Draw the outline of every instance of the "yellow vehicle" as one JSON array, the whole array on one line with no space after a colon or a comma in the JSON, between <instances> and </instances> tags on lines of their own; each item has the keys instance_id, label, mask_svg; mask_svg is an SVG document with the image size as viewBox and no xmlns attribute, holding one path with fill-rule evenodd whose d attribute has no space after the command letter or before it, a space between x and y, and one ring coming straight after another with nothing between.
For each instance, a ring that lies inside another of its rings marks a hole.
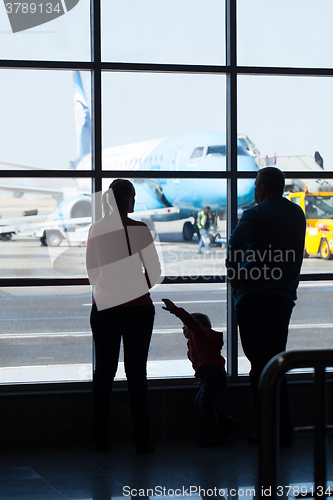
<instances>
[{"instance_id":1,"label":"yellow vehicle","mask_svg":"<svg viewBox=\"0 0 333 500\"><path fill-rule=\"evenodd\" d=\"M319 254L322 259L328 260L333 258L333 192L310 193L306 190L303 192L297 192L289 194L289 200L299 205L305 213L307 226L306 225L305 247L304 256L315 255Z\"/></svg>"}]
</instances>

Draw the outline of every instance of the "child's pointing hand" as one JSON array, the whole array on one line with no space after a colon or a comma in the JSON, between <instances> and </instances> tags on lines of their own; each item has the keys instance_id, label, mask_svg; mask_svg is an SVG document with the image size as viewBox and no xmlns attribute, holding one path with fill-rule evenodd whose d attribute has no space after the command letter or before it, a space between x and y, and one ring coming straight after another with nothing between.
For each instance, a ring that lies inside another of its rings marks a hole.
<instances>
[{"instance_id":1,"label":"child's pointing hand","mask_svg":"<svg viewBox=\"0 0 333 500\"><path fill-rule=\"evenodd\" d=\"M162 299L165 305L165 307L162 306L162 309L166 310L173 314L175 314L177 308L173 302L171 300L167 299Z\"/></svg>"}]
</instances>

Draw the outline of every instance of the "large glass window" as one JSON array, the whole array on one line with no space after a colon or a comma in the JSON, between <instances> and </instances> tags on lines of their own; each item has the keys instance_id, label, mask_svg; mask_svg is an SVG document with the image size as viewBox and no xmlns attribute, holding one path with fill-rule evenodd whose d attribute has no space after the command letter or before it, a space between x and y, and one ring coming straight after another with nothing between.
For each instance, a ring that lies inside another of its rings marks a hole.
<instances>
[{"instance_id":1,"label":"large glass window","mask_svg":"<svg viewBox=\"0 0 333 500\"><path fill-rule=\"evenodd\" d=\"M2 35L7 41L0 50L1 129L0 180L0 282L2 307L0 343L3 354L0 383L90 380L92 372L92 342L89 321L91 298L85 267L87 231L97 214L92 203L94 193L106 189L114 177L130 178L136 189L136 216L150 225L161 260L164 281L152 289L156 318L148 368L149 378L193 376L179 321L162 309L162 298L167 297L190 312L207 312L216 330L224 330L225 348L237 344L235 318L227 316L227 289L224 264L228 235L245 209L254 205L254 179L258 168L273 164L286 172L287 197L304 208L308 221L306 247L298 302L292 317L288 348L330 347L328 302L333 273L330 189L311 192L310 183L333 185L333 158L330 145L332 77L333 73L329 20L332 16L331 0L317 2L267 2L263 0L155 2L151 0L117 2L106 0L62 1L52 3L53 17L43 19L31 3L25 19L13 18L4 5L0 23ZM210 243L214 254L199 254L196 220L203 207L211 206ZM235 380L249 369L239 343L237 350L228 352L228 373ZM122 357L117 378L124 378ZM316 325L313 331L304 325Z\"/></svg>"}]
</instances>

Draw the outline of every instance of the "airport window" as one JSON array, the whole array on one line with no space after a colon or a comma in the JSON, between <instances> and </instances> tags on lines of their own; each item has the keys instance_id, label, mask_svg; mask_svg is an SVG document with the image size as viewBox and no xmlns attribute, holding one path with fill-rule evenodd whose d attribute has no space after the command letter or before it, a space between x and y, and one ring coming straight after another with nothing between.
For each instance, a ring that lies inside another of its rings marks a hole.
<instances>
[{"instance_id":1,"label":"airport window","mask_svg":"<svg viewBox=\"0 0 333 500\"><path fill-rule=\"evenodd\" d=\"M85 269L87 230L95 214L90 197L107 187L114 177L128 178L136 185L137 210L146 214L158 211L151 227L163 266L163 281L151 290L157 313L148 369L149 378L192 377L180 324L163 310L161 300L167 296L191 312L204 311L211 317L215 329L224 331L228 372L232 382L242 381L249 367L239 342L224 265L228 236L243 211L254 204L254 181L258 168L274 164L286 174L286 197L303 208L308 220L305 254L297 303L292 317L288 349L314 348L332 348L330 301L333 288L333 245L332 236L333 160L330 134L333 111L331 103L333 66L330 22L333 12L332 0L322 0L319 7L310 0L280 1L251 0L184 0L180 8L178 0L144 0L129 12L124 3L105 0L81 0L73 8L37 26L15 31L15 21L4 12L0 25L12 43L2 44L0 61L2 106L0 169L0 258L1 344L0 384L77 381L91 381L93 365L89 316L91 292ZM202 257L197 254L198 234L196 215L208 204L212 210L211 245L215 253ZM121 362L117 378L125 378Z\"/></svg>"}]
</instances>

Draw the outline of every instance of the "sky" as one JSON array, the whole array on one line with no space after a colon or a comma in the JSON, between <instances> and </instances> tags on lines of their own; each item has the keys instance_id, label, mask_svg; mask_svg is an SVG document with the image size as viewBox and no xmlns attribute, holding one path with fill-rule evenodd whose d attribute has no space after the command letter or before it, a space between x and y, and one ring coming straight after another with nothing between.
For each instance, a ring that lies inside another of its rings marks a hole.
<instances>
[{"instance_id":1,"label":"sky","mask_svg":"<svg viewBox=\"0 0 333 500\"><path fill-rule=\"evenodd\" d=\"M225 132L225 77L220 75L153 74L119 73L103 75L103 148L150 139L203 131ZM224 2L213 0L125 0L119 1L102 0L102 60L165 63L204 64L225 64L224 47ZM249 136L263 155L313 155L316 150L323 156L325 169L333 170L333 151L331 145L333 108L332 103L332 79L328 77L278 77L241 75L238 79L238 131ZM0 161L58 169L67 168L77 155L73 100L73 79L70 71L14 70L0 70L1 144ZM333 67L333 35L330 24L333 12L333 2L329 0L238 0L238 61L239 65L260 66ZM63 16L39 27L13 34L3 4L0 5L0 59L22 59L89 60L89 0L80 0L77 6Z\"/></svg>"}]
</instances>

